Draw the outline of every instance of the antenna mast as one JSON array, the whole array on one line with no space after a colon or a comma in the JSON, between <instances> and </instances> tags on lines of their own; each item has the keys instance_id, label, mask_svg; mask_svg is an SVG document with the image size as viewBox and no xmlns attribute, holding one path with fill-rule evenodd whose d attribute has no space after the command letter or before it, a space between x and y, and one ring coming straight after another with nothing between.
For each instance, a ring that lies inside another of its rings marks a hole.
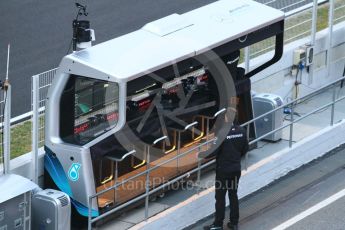
<instances>
[{"instance_id":1,"label":"antenna mast","mask_svg":"<svg viewBox=\"0 0 345 230\"><path fill-rule=\"evenodd\" d=\"M6 81L8 81L9 68L9 64L10 50L10 44L8 44L8 49L7 62L7 66L6 77Z\"/></svg>"},{"instance_id":2,"label":"antenna mast","mask_svg":"<svg viewBox=\"0 0 345 230\"><path fill-rule=\"evenodd\" d=\"M86 20L79 20L79 16L87 16L88 14L86 10L86 4L85 6L78 3L75 4L78 10L76 18L73 21L72 25L73 29L72 48L73 52L76 52L77 48L81 48L82 49L86 48L91 47L92 43L92 41L95 41L95 34L93 29L90 29L90 22Z\"/></svg>"}]
</instances>

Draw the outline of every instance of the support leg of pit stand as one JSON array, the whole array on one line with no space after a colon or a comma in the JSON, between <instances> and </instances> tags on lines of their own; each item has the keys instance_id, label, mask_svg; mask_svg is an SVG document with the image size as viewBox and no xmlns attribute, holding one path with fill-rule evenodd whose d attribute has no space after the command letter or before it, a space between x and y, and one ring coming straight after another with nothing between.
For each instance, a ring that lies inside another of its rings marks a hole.
<instances>
[{"instance_id":1,"label":"support leg of pit stand","mask_svg":"<svg viewBox=\"0 0 345 230\"><path fill-rule=\"evenodd\" d=\"M199 158L199 154L201 153L201 147L199 147L198 150L198 155L197 153L198 159L198 164L197 179L197 194L199 194L201 189L200 183L201 179L201 160L203 159Z\"/></svg>"},{"instance_id":2,"label":"support leg of pit stand","mask_svg":"<svg viewBox=\"0 0 345 230\"><path fill-rule=\"evenodd\" d=\"M146 182L146 186L145 191L146 189L145 206L145 220L149 219L148 218L149 198L149 191L150 187L149 189L150 183L150 170L149 172L150 166L150 148L151 147L147 146L147 167Z\"/></svg>"},{"instance_id":3,"label":"support leg of pit stand","mask_svg":"<svg viewBox=\"0 0 345 230\"><path fill-rule=\"evenodd\" d=\"M206 130L206 142L207 142L206 146L206 150L210 149L208 148L209 146L208 139L209 141L209 118L205 118L207 119Z\"/></svg>"},{"instance_id":4,"label":"support leg of pit stand","mask_svg":"<svg viewBox=\"0 0 345 230\"><path fill-rule=\"evenodd\" d=\"M115 164L115 168L116 166L115 171L114 186L118 185L117 184L118 176L118 163L116 160ZM117 203L117 188L115 188L114 191L114 205L118 204Z\"/></svg>"},{"instance_id":5,"label":"support leg of pit stand","mask_svg":"<svg viewBox=\"0 0 345 230\"><path fill-rule=\"evenodd\" d=\"M177 152L177 156L181 155L180 154L181 140L181 132L178 132L178 143ZM176 159L177 163L177 173L179 173L179 158Z\"/></svg>"}]
</instances>

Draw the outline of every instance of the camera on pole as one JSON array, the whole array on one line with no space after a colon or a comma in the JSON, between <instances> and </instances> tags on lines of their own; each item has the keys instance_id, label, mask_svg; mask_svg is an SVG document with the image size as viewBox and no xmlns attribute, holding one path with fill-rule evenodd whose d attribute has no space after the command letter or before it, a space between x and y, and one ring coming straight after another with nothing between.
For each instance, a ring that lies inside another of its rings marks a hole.
<instances>
[{"instance_id":1,"label":"camera on pole","mask_svg":"<svg viewBox=\"0 0 345 230\"><path fill-rule=\"evenodd\" d=\"M92 41L95 41L95 34L93 29L90 29L90 22L87 20L79 20L79 16L83 16L81 15L87 16L88 14L86 10L86 6L76 3L76 7L78 8L78 12L75 20L73 20L73 37L72 41L73 45L73 52L75 52L78 48L82 49L87 48L92 46Z\"/></svg>"}]
</instances>

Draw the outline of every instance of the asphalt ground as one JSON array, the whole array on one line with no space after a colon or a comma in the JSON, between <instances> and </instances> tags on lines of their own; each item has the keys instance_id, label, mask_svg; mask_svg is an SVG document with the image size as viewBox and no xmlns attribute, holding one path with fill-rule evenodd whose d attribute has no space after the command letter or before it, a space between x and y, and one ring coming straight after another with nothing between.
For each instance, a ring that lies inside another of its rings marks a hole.
<instances>
[{"instance_id":1,"label":"asphalt ground","mask_svg":"<svg viewBox=\"0 0 345 230\"><path fill-rule=\"evenodd\" d=\"M272 229L297 216L316 205L317 205L340 191L345 189L345 150L342 148L328 154L324 157L313 162L289 174L278 181L254 194L241 200L240 203L240 216L239 230L261 230ZM338 229L345 230L345 204L345 197L344 196L339 199L305 217L285 229L293 230L298 229L329 230ZM212 224L214 216L210 216L188 228L193 230L202 229L206 225ZM226 217L228 218L229 214L229 210L227 209ZM228 229L225 225L223 229Z\"/></svg>"},{"instance_id":2,"label":"asphalt ground","mask_svg":"<svg viewBox=\"0 0 345 230\"><path fill-rule=\"evenodd\" d=\"M4 80L6 72L7 44L11 43L10 67L9 74L12 87L12 117L22 114L31 110L31 76L49 70L58 66L62 57L67 54L69 48L72 35L72 21L75 17L76 13L75 1L69 0L2 0L0 4L0 79ZM96 41L94 44L100 43L119 36L136 30L140 28L145 24L152 21L174 13L183 13L215 1L215 0L119 0L99 0L101 1L80 0L80 4L86 4L89 12L87 19L91 21L91 26L96 32ZM312 0L258 0L258 2L266 3L270 6L288 11L314 1Z\"/></svg>"}]
</instances>

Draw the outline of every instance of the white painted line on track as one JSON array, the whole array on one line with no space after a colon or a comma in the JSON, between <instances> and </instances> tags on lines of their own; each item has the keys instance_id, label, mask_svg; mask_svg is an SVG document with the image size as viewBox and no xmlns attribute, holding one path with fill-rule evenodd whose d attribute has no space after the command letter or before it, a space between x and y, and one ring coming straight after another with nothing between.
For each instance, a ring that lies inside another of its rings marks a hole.
<instances>
[{"instance_id":1,"label":"white painted line on track","mask_svg":"<svg viewBox=\"0 0 345 230\"><path fill-rule=\"evenodd\" d=\"M345 196L345 188L337 193L322 201L308 209L290 219L276 227L271 230L283 230L293 225L303 219L307 217L321 209L327 206L341 198Z\"/></svg>"}]
</instances>

